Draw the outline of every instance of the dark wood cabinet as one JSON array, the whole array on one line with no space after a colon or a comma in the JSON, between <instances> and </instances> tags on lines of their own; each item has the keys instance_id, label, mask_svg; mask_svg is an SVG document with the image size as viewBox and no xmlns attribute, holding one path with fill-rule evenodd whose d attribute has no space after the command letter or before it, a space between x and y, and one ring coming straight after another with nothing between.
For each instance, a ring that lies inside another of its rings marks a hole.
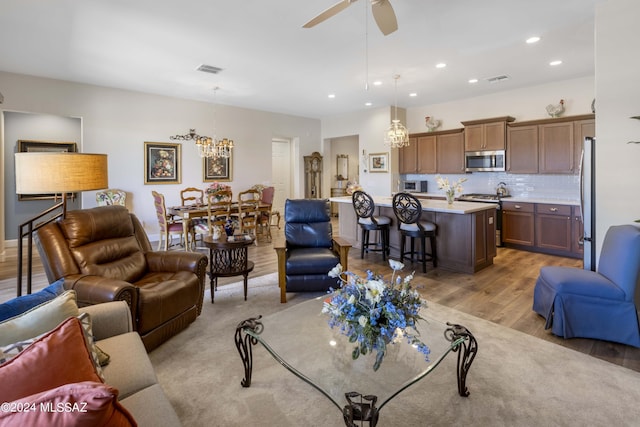
<instances>
[{"instance_id":1,"label":"dark wood cabinet","mask_svg":"<svg viewBox=\"0 0 640 427\"><path fill-rule=\"evenodd\" d=\"M555 252L570 253L572 250L572 217L571 206L551 204L536 204L535 221L535 233L536 237L535 242L537 248L554 253Z\"/></svg>"},{"instance_id":2,"label":"dark wood cabinet","mask_svg":"<svg viewBox=\"0 0 640 427\"><path fill-rule=\"evenodd\" d=\"M464 134L461 129L456 132L443 134L438 135L436 140L437 168L437 172L444 174L448 173L455 174L465 173L464 160Z\"/></svg>"},{"instance_id":3,"label":"dark wood cabinet","mask_svg":"<svg viewBox=\"0 0 640 427\"><path fill-rule=\"evenodd\" d=\"M437 172L437 136L425 136L417 138L417 173L426 174L432 174Z\"/></svg>"},{"instance_id":4,"label":"dark wood cabinet","mask_svg":"<svg viewBox=\"0 0 640 427\"><path fill-rule=\"evenodd\" d=\"M578 173L582 143L585 136L595 136L595 114L575 116L515 123L510 123L507 127L507 172L514 173L569 174Z\"/></svg>"},{"instance_id":5,"label":"dark wood cabinet","mask_svg":"<svg viewBox=\"0 0 640 427\"><path fill-rule=\"evenodd\" d=\"M506 124L515 120L513 117L507 116L497 118L460 122L464 125L465 139L465 151L485 151L504 150L506 145Z\"/></svg>"},{"instance_id":6,"label":"dark wood cabinet","mask_svg":"<svg viewBox=\"0 0 640 427\"><path fill-rule=\"evenodd\" d=\"M539 125L539 173L550 174L569 174L575 172L574 126L574 122L559 122Z\"/></svg>"},{"instance_id":7,"label":"dark wood cabinet","mask_svg":"<svg viewBox=\"0 0 640 427\"><path fill-rule=\"evenodd\" d=\"M531 125L529 126L509 126L507 133L507 146L506 153L507 163L506 168L508 173L538 173L538 125Z\"/></svg>"},{"instance_id":8,"label":"dark wood cabinet","mask_svg":"<svg viewBox=\"0 0 640 427\"><path fill-rule=\"evenodd\" d=\"M502 213L503 217L502 226L502 239L504 243L509 243L522 246L534 246L535 241L534 230L534 204L530 203L504 202Z\"/></svg>"},{"instance_id":9,"label":"dark wood cabinet","mask_svg":"<svg viewBox=\"0 0 640 427\"><path fill-rule=\"evenodd\" d=\"M408 174L417 173L417 168L418 162L417 151L418 143L417 145L418 138L414 137L409 137L409 146L406 146L399 149L399 174Z\"/></svg>"}]
</instances>

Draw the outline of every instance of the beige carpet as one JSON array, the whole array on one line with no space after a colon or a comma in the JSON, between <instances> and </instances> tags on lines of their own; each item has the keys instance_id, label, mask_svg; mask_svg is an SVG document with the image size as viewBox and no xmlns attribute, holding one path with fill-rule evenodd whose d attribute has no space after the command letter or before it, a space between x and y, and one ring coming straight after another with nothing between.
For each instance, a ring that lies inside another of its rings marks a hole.
<instances>
[{"instance_id":1,"label":"beige carpet","mask_svg":"<svg viewBox=\"0 0 640 427\"><path fill-rule=\"evenodd\" d=\"M451 425L494 426L639 426L640 374L621 367L436 304L430 303L429 308L432 317L466 325L478 339L479 351L468 376L469 397L463 398L456 393L455 354L451 355L429 376L394 398L381 412L379 426L447 426ZM242 320L259 314L267 315L287 307L280 304L275 274L250 279L248 301L243 300L241 282L223 286L216 292L216 302L212 305L207 291L203 313L193 324L150 354L160 382L185 426L344 426L341 413L327 398L283 368L259 344L254 350L253 384L250 388L242 388L243 368L233 340L236 325ZM289 294L289 305L305 301L319 294Z\"/></svg>"}]
</instances>

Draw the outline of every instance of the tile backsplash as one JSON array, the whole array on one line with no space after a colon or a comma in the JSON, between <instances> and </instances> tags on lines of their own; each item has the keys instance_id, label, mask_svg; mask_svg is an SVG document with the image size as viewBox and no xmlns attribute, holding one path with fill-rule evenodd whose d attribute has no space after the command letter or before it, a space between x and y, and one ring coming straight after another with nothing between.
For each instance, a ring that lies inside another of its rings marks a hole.
<instances>
[{"instance_id":1,"label":"tile backsplash","mask_svg":"<svg viewBox=\"0 0 640 427\"><path fill-rule=\"evenodd\" d=\"M447 177L451 183L463 177L468 179L463 185L464 193L478 193L491 194L495 193L498 183L505 182L510 194L515 197L526 198L536 198L570 200L579 200L579 175L511 174L504 172L478 172L467 174L442 174L443 177ZM429 181L428 190L431 194L439 192L436 181L436 175L409 174L400 179L415 180L425 180Z\"/></svg>"}]
</instances>

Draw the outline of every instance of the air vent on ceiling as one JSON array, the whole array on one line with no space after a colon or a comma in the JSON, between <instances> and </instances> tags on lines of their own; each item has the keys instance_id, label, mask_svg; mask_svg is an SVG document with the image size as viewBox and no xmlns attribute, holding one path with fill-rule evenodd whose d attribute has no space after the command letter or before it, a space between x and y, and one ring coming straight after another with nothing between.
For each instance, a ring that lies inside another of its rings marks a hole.
<instances>
[{"instance_id":1,"label":"air vent on ceiling","mask_svg":"<svg viewBox=\"0 0 640 427\"><path fill-rule=\"evenodd\" d=\"M490 83L497 83L505 81L509 79L509 76L505 75L501 75L492 77L485 79Z\"/></svg>"},{"instance_id":2,"label":"air vent on ceiling","mask_svg":"<svg viewBox=\"0 0 640 427\"><path fill-rule=\"evenodd\" d=\"M196 70L209 73L216 74L218 73L223 70L221 68L208 65L204 64L201 64Z\"/></svg>"}]
</instances>

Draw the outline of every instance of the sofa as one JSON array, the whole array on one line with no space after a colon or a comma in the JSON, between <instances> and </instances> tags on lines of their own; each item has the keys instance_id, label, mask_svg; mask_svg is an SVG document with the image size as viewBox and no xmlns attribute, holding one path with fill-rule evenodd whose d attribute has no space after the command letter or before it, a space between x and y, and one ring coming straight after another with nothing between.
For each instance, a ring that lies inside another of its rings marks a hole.
<instances>
[{"instance_id":1,"label":"sofa","mask_svg":"<svg viewBox=\"0 0 640 427\"><path fill-rule=\"evenodd\" d=\"M160 386L140 336L134 331L130 310L125 301L115 301L78 308L74 290L64 290L61 280L59 287L44 296L45 301L20 313L0 322L0 402L11 402L0 413L0 427L17 425L168 426L181 426L178 416ZM18 338L18 345L5 345ZM88 320L81 328L79 318ZM0 314L7 311L0 305ZM24 339L37 333L36 338Z\"/></svg>"},{"instance_id":2,"label":"sofa","mask_svg":"<svg viewBox=\"0 0 640 427\"><path fill-rule=\"evenodd\" d=\"M140 334L147 351L151 351L163 342L187 327L201 313L204 294L204 282L208 260L205 254L180 251L153 251L147 236L139 220L123 206L113 205L67 212L66 216L42 227L36 231L36 244L48 279L51 284L63 277L65 288L76 290L78 305L83 306L118 300L126 301L130 309L134 328Z\"/></svg>"}]
</instances>

